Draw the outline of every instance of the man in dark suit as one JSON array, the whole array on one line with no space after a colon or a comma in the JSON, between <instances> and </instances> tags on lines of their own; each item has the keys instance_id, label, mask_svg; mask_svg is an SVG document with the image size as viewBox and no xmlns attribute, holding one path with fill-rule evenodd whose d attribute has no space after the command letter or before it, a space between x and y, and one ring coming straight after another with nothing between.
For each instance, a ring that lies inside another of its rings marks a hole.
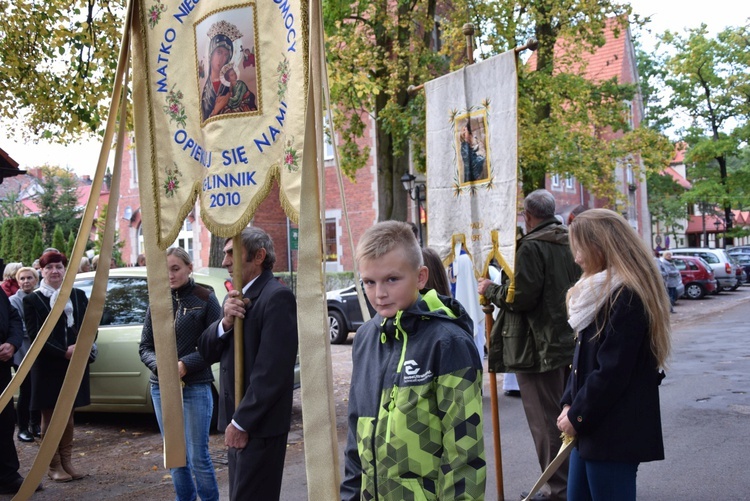
<instances>
[{"instance_id":1,"label":"man in dark suit","mask_svg":"<svg viewBox=\"0 0 750 501\"><path fill-rule=\"evenodd\" d=\"M225 427L225 443L229 448L229 493L232 500L253 498L267 500L279 499L288 432L290 427L294 379L294 367L298 344L296 302L291 290L274 279L272 269L275 262L275 254L272 240L262 229L251 227L242 231L242 251L236 253L231 239L225 240L223 265L232 275L234 259L242 259L242 292L230 291L223 306L224 316L205 330L198 342L198 350L208 363L221 362L220 382L219 427ZM236 317L243 318L244 360L244 395L239 403L235 402L234 373L234 321Z\"/></svg>"},{"instance_id":2,"label":"man in dark suit","mask_svg":"<svg viewBox=\"0 0 750 501\"><path fill-rule=\"evenodd\" d=\"M15 494L23 483L23 477L18 473L19 462L13 436L15 429L15 417L12 399L0 413L0 494ZM13 363L13 357L23 341L23 329L20 317L16 309L11 307L9 300L4 293L0 293L0 391L5 388L11 380L11 367Z\"/></svg>"}]
</instances>

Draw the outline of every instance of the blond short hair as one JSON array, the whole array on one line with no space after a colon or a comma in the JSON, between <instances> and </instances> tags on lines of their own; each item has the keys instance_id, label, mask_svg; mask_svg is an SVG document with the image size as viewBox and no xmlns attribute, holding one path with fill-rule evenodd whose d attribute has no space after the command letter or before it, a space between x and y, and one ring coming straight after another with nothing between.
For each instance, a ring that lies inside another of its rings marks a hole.
<instances>
[{"instance_id":1,"label":"blond short hair","mask_svg":"<svg viewBox=\"0 0 750 501\"><path fill-rule=\"evenodd\" d=\"M396 249L403 249L410 265L416 270L423 265L423 258L420 246L409 224L403 222L390 220L378 223L366 230L358 244L355 257L357 265L363 260L377 259Z\"/></svg>"},{"instance_id":2,"label":"blond short hair","mask_svg":"<svg viewBox=\"0 0 750 501\"><path fill-rule=\"evenodd\" d=\"M14 276L17 281L19 281L20 274L24 272L29 272L33 274L37 283L39 282L39 275L37 271L32 267L21 267L16 271L15 276Z\"/></svg>"}]
</instances>

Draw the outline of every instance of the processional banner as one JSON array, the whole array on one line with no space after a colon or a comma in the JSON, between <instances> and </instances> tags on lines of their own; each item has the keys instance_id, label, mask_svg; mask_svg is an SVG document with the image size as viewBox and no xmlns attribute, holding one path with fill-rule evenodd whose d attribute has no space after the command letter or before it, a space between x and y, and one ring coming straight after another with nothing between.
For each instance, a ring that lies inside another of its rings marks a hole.
<instances>
[{"instance_id":1,"label":"processional banner","mask_svg":"<svg viewBox=\"0 0 750 501\"><path fill-rule=\"evenodd\" d=\"M256 209L269 192L275 178L279 181L281 202L288 216L298 221L301 184L300 180L307 95L307 2L299 0L239 1L233 0L197 1L137 0L136 39L140 41L134 48L135 76L142 75L146 82L136 82L135 107L148 115L145 128L136 126L139 172L149 172L152 194L156 217L158 244L163 250L172 243L199 195L201 220L212 233L225 237L237 234L249 223Z\"/></svg>"},{"instance_id":2,"label":"processional banner","mask_svg":"<svg viewBox=\"0 0 750 501\"><path fill-rule=\"evenodd\" d=\"M425 83L427 105L427 181L429 228L429 245L449 262L454 255L454 245L460 241L476 266L483 272L493 256L511 277L514 264L517 204L517 77L515 52L512 50Z\"/></svg>"}]
</instances>

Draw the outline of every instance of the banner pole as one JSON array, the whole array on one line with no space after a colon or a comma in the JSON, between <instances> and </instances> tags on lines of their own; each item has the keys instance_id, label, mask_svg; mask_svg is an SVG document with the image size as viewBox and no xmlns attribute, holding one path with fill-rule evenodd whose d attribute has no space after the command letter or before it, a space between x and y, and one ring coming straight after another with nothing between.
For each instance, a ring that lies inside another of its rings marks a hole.
<instances>
[{"instance_id":1,"label":"banner pole","mask_svg":"<svg viewBox=\"0 0 750 501\"><path fill-rule=\"evenodd\" d=\"M494 450L497 498L500 501L504 501L504 482L502 468L501 441L498 397L496 372L489 372L489 388L492 411L493 441ZM493 311L493 305L487 301L483 301L482 309L485 314L485 323L487 344L489 349L491 345L491 332L494 324Z\"/></svg>"},{"instance_id":2,"label":"banner pole","mask_svg":"<svg viewBox=\"0 0 750 501\"><path fill-rule=\"evenodd\" d=\"M243 319L235 316L234 323L234 350L235 370L234 374L235 402L235 410L239 405L244 395L244 344ZM245 262L243 258L243 246L241 236L242 235L238 234L232 237L233 247L233 285L235 290L240 291L240 301L243 297L242 290L244 286L242 276L242 268Z\"/></svg>"}]
</instances>

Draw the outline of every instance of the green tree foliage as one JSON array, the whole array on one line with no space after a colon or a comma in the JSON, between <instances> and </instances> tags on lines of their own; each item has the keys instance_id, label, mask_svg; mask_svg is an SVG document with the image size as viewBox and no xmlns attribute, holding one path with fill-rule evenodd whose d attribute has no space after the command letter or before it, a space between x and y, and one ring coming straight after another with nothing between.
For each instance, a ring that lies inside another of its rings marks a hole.
<instances>
[{"instance_id":1,"label":"green tree foliage","mask_svg":"<svg viewBox=\"0 0 750 501\"><path fill-rule=\"evenodd\" d=\"M0 244L0 255L6 263L11 262L22 262L26 265L30 265L39 256L34 254L33 246L29 247L29 242L33 242L36 235L41 234L41 226L38 218L28 217L16 217L3 220L1 232L2 234L2 240Z\"/></svg>"},{"instance_id":2,"label":"green tree foliage","mask_svg":"<svg viewBox=\"0 0 750 501\"><path fill-rule=\"evenodd\" d=\"M667 166L672 148L667 138L654 130L643 128L631 130L628 124L628 105L634 98L637 88L614 79L595 83L585 77L584 56L604 43L603 31L608 17L629 15L630 6L610 0L600 2L525 0L509 2L456 0L448 6L439 3L440 23L435 24L435 3L415 0L392 3L348 2L326 2L329 66L333 99L337 106L335 124L343 138L343 166L349 174L365 163L369 150L355 144L365 129L360 118L371 112L376 118L379 182L390 193L380 200L380 218L390 218L399 212L393 210L401 189L397 182L406 167L406 144L410 141L418 169L424 168L424 97L422 93L410 100L404 91L409 84L415 85L466 65L464 24L468 19L476 28L476 42L480 58L487 58L523 44L532 36L540 42L533 67L521 65L519 77L519 153L520 175L525 193L544 186L545 174L573 175L595 194L612 199L616 197L613 172L618 160L639 156L647 172L660 170ZM435 54L431 38L434 26L441 34L442 48ZM565 53L553 50L559 41L565 41ZM618 28L619 36L625 36L626 24ZM623 131L614 141L611 132ZM640 164L632 161L637 176Z\"/></svg>"},{"instance_id":3,"label":"green tree foliage","mask_svg":"<svg viewBox=\"0 0 750 501\"><path fill-rule=\"evenodd\" d=\"M78 205L77 186L74 174L69 170L46 166L42 168L42 178L40 182L41 192L34 198L39 208L40 214L39 218L42 225L43 235L43 240L47 245L51 244L53 232L56 226L60 226L64 234L68 234L72 231L77 232L79 228L81 209Z\"/></svg>"},{"instance_id":4,"label":"green tree foliage","mask_svg":"<svg viewBox=\"0 0 750 501\"><path fill-rule=\"evenodd\" d=\"M100 212L99 216L96 221L97 234L94 246L95 254L97 255L101 254L105 225L108 210L108 206L106 203ZM119 232L115 231L113 248L112 249L112 256L115 260L116 265L119 267L124 265L122 258L122 249L125 243L119 240Z\"/></svg>"},{"instance_id":5,"label":"green tree foliage","mask_svg":"<svg viewBox=\"0 0 750 501\"><path fill-rule=\"evenodd\" d=\"M409 141L415 141L416 162L423 165L424 111L424 93L411 98L407 92L409 85L419 85L448 71L447 62L436 50L432 31L435 26L436 0L401 0L397 2L371 2L367 0L330 0L324 3L331 95L335 114L334 121L337 132L342 139L340 150L343 170L350 175L365 164L370 154L370 148L356 143L365 134L365 117L372 116L376 119L375 131L379 194L379 218L384 219L406 219L406 201L400 179L409 169Z\"/></svg>"},{"instance_id":6,"label":"green tree foliage","mask_svg":"<svg viewBox=\"0 0 750 501\"><path fill-rule=\"evenodd\" d=\"M671 92L668 108L672 116L689 124L682 132L689 146L685 162L692 167L687 171L694 188L685 196L690 201L698 201L716 205L720 208L730 234L734 234L730 215L732 207L747 207L750 203L747 185L750 168L746 161L743 166L740 158L747 159L746 150L750 136L748 121L750 117L750 27L727 28L715 37L710 37L706 25L680 33L666 32L661 38L666 48L664 83ZM732 158L737 158L734 171L730 171L729 166Z\"/></svg>"},{"instance_id":7,"label":"green tree foliage","mask_svg":"<svg viewBox=\"0 0 750 501\"><path fill-rule=\"evenodd\" d=\"M573 175L596 195L614 200L616 196L613 173L618 161L627 160L639 175L640 163L628 160L639 156L647 172L661 170L668 164L672 148L666 137L646 128L631 129L629 125L629 103L633 102L637 87L614 78L602 81L593 81L586 76L586 56L604 44L604 29L607 22L612 23L616 36L626 36L626 18L632 12L628 4L609 0L601 2L522 0L511 2L467 2L467 14L479 29L478 43L483 59L523 44L533 36L540 44L530 63L519 65L519 168L525 194L544 186L546 174ZM446 46L459 43L461 36L459 25L446 28ZM623 133L613 138L612 133L618 131Z\"/></svg>"},{"instance_id":8,"label":"green tree foliage","mask_svg":"<svg viewBox=\"0 0 750 501\"><path fill-rule=\"evenodd\" d=\"M0 117L7 119L6 126L13 132L20 131L26 139L49 138L65 142L80 136L102 131L117 64L125 2L121 0L47 0L42 2L30 0L0 0L0 62L3 69L0 76Z\"/></svg>"},{"instance_id":9,"label":"green tree foliage","mask_svg":"<svg viewBox=\"0 0 750 501\"><path fill-rule=\"evenodd\" d=\"M65 248L65 252L68 257L72 256L73 249L75 242L76 238L76 234L75 233L71 231L68 236L68 237Z\"/></svg>"},{"instance_id":10,"label":"green tree foliage","mask_svg":"<svg viewBox=\"0 0 750 501\"><path fill-rule=\"evenodd\" d=\"M683 225L679 223L687 218L687 205L684 196L686 190L673 179L669 174L656 173L652 173L647 176L648 188L648 205L652 220L661 222L664 226L669 234L675 234L684 229Z\"/></svg>"},{"instance_id":11,"label":"green tree foliage","mask_svg":"<svg viewBox=\"0 0 750 501\"><path fill-rule=\"evenodd\" d=\"M29 265L33 264L34 260L38 259L42 254L44 250L44 247L41 234L41 225L39 225L39 229L35 234L33 240L29 257Z\"/></svg>"},{"instance_id":12,"label":"green tree foliage","mask_svg":"<svg viewBox=\"0 0 750 501\"><path fill-rule=\"evenodd\" d=\"M54 230L52 239L51 246L63 253L65 253L67 247L63 232L61 226L57 225Z\"/></svg>"},{"instance_id":13,"label":"green tree foliage","mask_svg":"<svg viewBox=\"0 0 750 501\"><path fill-rule=\"evenodd\" d=\"M5 198L0 201L0 220L7 218L18 217L22 216L26 213L26 208L21 201L19 192L8 192Z\"/></svg>"}]
</instances>

